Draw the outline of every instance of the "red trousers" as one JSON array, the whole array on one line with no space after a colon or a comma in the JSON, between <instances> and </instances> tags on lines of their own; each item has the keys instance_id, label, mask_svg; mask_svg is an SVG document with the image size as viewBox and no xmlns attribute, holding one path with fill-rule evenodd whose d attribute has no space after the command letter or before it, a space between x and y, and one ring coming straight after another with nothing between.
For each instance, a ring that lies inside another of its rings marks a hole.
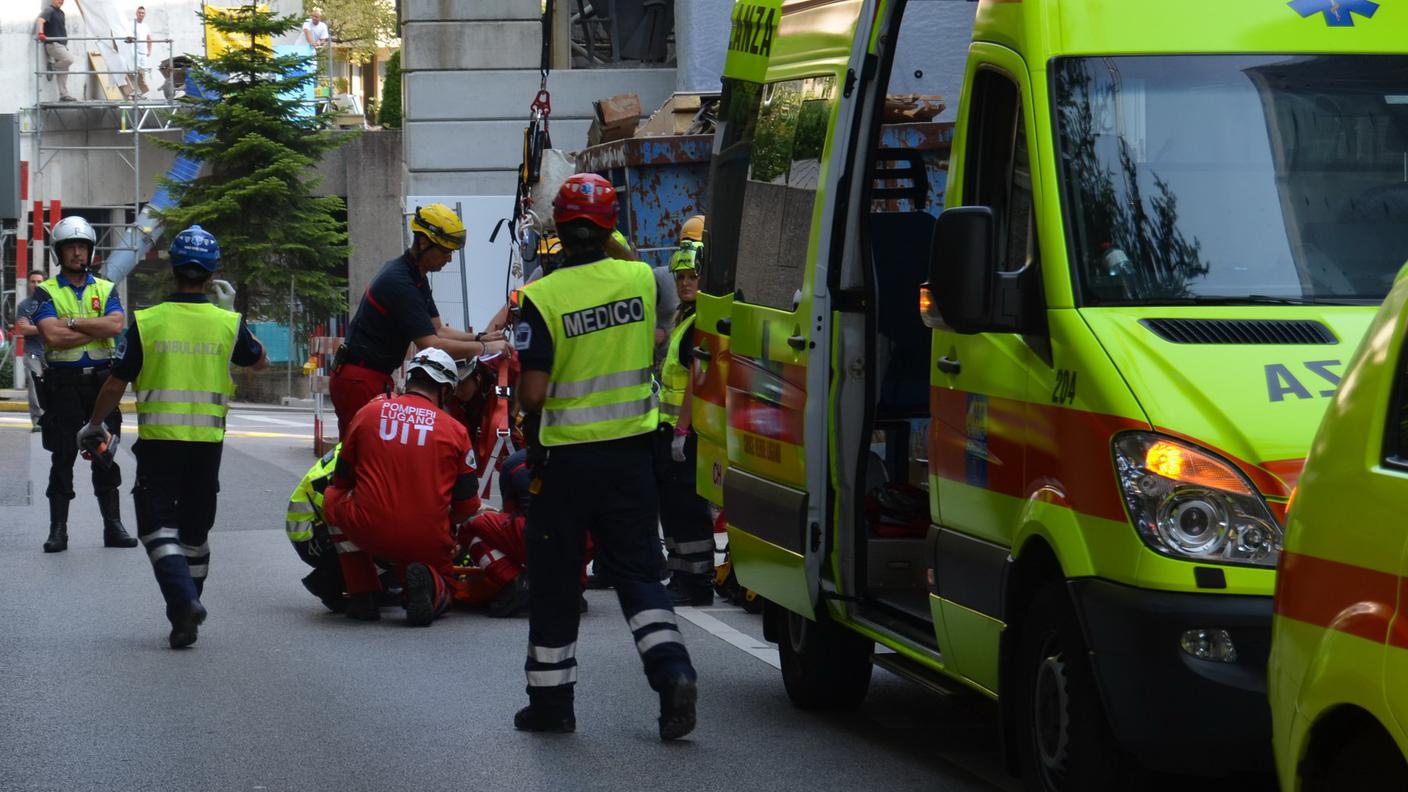
<instances>
[{"instance_id":1,"label":"red trousers","mask_svg":"<svg viewBox=\"0 0 1408 792\"><path fill-rule=\"evenodd\" d=\"M522 515L509 512L485 512L473 518L460 529L459 538L474 563L481 571L485 579L500 589L509 584L522 572L526 562L526 549L523 532L525 519Z\"/></svg>"},{"instance_id":2,"label":"red trousers","mask_svg":"<svg viewBox=\"0 0 1408 792\"><path fill-rule=\"evenodd\" d=\"M413 562L427 565L434 574L435 587L434 598L436 616L449 607L452 592L447 580L452 574L454 544L447 516L441 525L411 524L364 512L356 501L354 491L329 486L326 491L324 505L330 538L337 550L347 592L353 594L381 591L381 587L374 559L381 559L395 563L398 577L404 581L405 567Z\"/></svg>"},{"instance_id":3,"label":"red trousers","mask_svg":"<svg viewBox=\"0 0 1408 792\"><path fill-rule=\"evenodd\" d=\"M347 430L357 412L376 396L393 392L393 381L389 374L360 366L344 363L332 373L329 383L330 396L338 419L339 441L345 441Z\"/></svg>"}]
</instances>

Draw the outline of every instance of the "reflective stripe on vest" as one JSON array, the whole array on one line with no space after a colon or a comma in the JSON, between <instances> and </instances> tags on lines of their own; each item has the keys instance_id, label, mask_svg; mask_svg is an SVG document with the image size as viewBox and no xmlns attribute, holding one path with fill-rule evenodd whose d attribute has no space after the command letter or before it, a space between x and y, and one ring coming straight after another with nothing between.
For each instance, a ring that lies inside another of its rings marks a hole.
<instances>
[{"instance_id":1,"label":"reflective stripe on vest","mask_svg":"<svg viewBox=\"0 0 1408 792\"><path fill-rule=\"evenodd\" d=\"M286 514L286 535L291 542L311 541L313 537L315 526L323 523L323 492L318 488L329 483L337 462L337 455L340 450L340 444L331 451L325 454L310 468L291 495Z\"/></svg>"},{"instance_id":2,"label":"reflective stripe on vest","mask_svg":"<svg viewBox=\"0 0 1408 792\"><path fill-rule=\"evenodd\" d=\"M136 312L143 357L142 366L134 386L137 393L138 439L198 442L222 442L225 430L225 419L235 387L229 373L230 359L239 332L240 316L208 303L165 302L156 306Z\"/></svg>"},{"instance_id":3,"label":"reflective stripe on vest","mask_svg":"<svg viewBox=\"0 0 1408 792\"><path fill-rule=\"evenodd\" d=\"M546 447L613 440L653 432L659 420L651 376L655 320L655 277L647 264L606 258L595 263L561 268L525 287L523 292L540 313L552 338L554 353L538 439Z\"/></svg>"},{"instance_id":4,"label":"reflective stripe on vest","mask_svg":"<svg viewBox=\"0 0 1408 792\"><path fill-rule=\"evenodd\" d=\"M154 389L145 391L139 391L136 396L138 402L154 401L167 402L191 402L227 405L229 401L229 396L223 393L202 391L167 389Z\"/></svg>"},{"instance_id":5,"label":"reflective stripe on vest","mask_svg":"<svg viewBox=\"0 0 1408 792\"><path fill-rule=\"evenodd\" d=\"M100 318L106 315L106 305L114 285L109 281L94 277L94 283L85 286L81 299L57 274L42 285L52 301L58 318L65 325L69 318L80 319ZM93 340L77 347L61 348L46 344L45 353L46 359L51 362L67 363L80 361L85 354L93 361L108 360L115 354L116 338Z\"/></svg>"},{"instance_id":6,"label":"reflective stripe on vest","mask_svg":"<svg viewBox=\"0 0 1408 792\"><path fill-rule=\"evenodd\" d=\"M690 367L679 358L679 347L684 337L694 327L695 315L691 313L674 328L669 339L661 373L660 409L662 421L673 423L679 418L685 394L690 384Z\"/></svg>"}]
</instances>

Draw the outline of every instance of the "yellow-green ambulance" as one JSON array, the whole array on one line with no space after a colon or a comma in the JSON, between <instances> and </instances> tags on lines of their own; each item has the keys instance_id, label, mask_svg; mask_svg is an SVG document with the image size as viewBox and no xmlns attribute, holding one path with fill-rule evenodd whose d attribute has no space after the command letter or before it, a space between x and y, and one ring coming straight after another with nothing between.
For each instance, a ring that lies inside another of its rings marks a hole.
<instances>
[{"instance_id":1,"label":"yellow-green ambulance","mask_svg":"<svg viewBox=\"0 0 1408 792\"><path fill-rule=\"evenodd\" d=\"M1005 753L1032 790L1127 789L1126 767L1217 773L1271 769L1271 719L1265 691L1274 581L1286 505L1323 412L1408 249L1408 0L981 0L746 0L735 5L711 178L695 396L700 491L723 506L739 581L767 599L766 634L779 643L787 692L804 708L858 705L875 663L928 686L964 685L999 702ZM940 164L888 142L910 98L941 93L956 110L951 127L915 127L915 138L950 149Z\"/></svg>"},{"instance_id":2,"label":"yellow-green ambulance","mask_svg":"<svg viewBox=\"0 0 1408 792\"><path fill-rule=\"evenodd\" d=\"M1278 774L1286 792L1408 789L1408 732L1408 628L1403 597L1408 581L1408 360L1404 342L1408 332L1408 270L1404 269L1354 358L1317 434L1289 512L1277 583L1269 680Z\"/></svg>"}]
</instances>

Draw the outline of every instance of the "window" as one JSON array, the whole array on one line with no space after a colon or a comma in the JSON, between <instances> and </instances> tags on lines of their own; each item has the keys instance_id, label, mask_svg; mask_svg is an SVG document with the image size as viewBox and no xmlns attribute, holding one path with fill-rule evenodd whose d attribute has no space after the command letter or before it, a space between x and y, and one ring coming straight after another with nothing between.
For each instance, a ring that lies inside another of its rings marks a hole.
<instances>
[{"instance_id":1,"label":"window","mask_svg":"<svg viewBox=\"0 0 1408 792\"><path fill-rule=\"evenodd\" d=\"M838 100L835 77L829 76L772 83L762 87L746 176L742 183L735 261L736 288L744 302L790 311L795 309L804 280L813 211L831 113Z\"/></svg>"},{"instance_id":2,"label":"window","mask_svg":"<svg viewBox=\"0 0 1408 792\"><path fill-rule=\"evenodd\" d=\"M992 208L997 225L998 257L1005 271L1018 271L1035 259L1037 252L1032 191L1032 176L1019 88L1008 76L990 69L982 69L975 75L973 101L969 124L966 161L970 164L965 177L963 204L973 206L986 206Z\"/></svg>"},{"instance_id":3,"label":"window","mask_svg":"<svg viewBox=\"0 0 1408 792\"><path fill-rule=\"evenodd\" d=\"M701 268L702 278L701 289L708 294L725 295L733 292L743 205L742 195L747 178L762 91L760 84L726 78L721 100L720 127L716 140L709 186L708 239Z\"/></svg>"},{"instance_id":4,"label":"window","mask_svg":"<svg viewBox=\"0 0 1408 792\"><path fill-rule=\"evenodd\" d=\"M1403 468L1408 467L1408 338L1400 348L1396 380L1386 423L1386 433L1384 455L1386 461L1396 467Z\"/></svg>"},{"instance_id":5,"label":"window","mask_svg":"<svg viewBox=\"0 0 1408 792\"><path fill-rule=\"evenodd\" d=\"M1059 166L1067 207L1070 258L1084 305L1232 304L1269 301L1377 304L1387 294L1408 250L1408 57L1401 55L1179 55L1056 59L1050 69Z\"/></svg>"}]
</instances>

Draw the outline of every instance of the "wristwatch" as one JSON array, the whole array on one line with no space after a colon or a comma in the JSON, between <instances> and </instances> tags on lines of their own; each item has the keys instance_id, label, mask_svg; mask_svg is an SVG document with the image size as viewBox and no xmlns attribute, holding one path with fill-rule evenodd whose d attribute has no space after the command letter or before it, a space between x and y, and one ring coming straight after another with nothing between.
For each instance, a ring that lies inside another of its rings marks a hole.
<instances>
[{"instance_id":1,"label":"wristwatch","mask_svg":"<svg viewBox=\"0 0 1408 792\"><path fill-rule=\"evenodd\" d=\"M75 329L76 319L70 316L67 321L67 328L71 330Z\"/></svg>"}]
</instances>

